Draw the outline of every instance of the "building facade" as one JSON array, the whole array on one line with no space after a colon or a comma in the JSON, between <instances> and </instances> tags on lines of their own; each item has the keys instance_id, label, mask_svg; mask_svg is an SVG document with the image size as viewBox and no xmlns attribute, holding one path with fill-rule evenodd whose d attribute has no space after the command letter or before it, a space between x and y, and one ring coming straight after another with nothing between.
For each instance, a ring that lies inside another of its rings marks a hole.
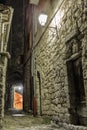
<instances>
[{"instance_id":1,"label":"building facade","mask_svg":"<svg viewBox=\"0 0 87 130\"><path fill-rule=\"evenodd\" d=\"M26 74L33 78L33 83L29 85L31 86L29 87L33 86L33 92L34 102L32 102L34 108L32 109L36 109L37 114L40 115L50 116L53 120L60 122L70 123L76 125L86 125L87 123L87 77L86 73L87 73L86 65L87 59L86 61L86 56L87 28L87 4L86 0L80 0L74 1L62 0L56 1L58 0L47 0L43 1L44 0L40 1L38 5L33 5L33 18L32 35L33 35L29 42L31 44L32 42L32 48L25 54L31 53L31 56L26 59L28 59L26 65L31 67L31 72ZM46 25L43 28L38 22L38 17L42 12L47 13L48 17ZM28 78L25 74L25 83L26 85L28 81L29 83L29 76ZM29 68L26 67L25 70L27 73ZM31 94L31 89L29 91Z\"/></svg>"},{"instance_id":2,"label":"building facade","mask_svg":"<svg viewBox=\"0 0 87 130\"><path fill-rule=\"evenodd\" d=\"M9 34L10 30L11 24L13 13L13 9L11 7L2 5L1 3L0 6L0 126L1 128L2 120L4 117L4 113L5 99L4 101L5 97L6 83L6 77L7 67L8 59L10 59L10 55L7 49L8 45Z\"/></svg>"}]
</instances>

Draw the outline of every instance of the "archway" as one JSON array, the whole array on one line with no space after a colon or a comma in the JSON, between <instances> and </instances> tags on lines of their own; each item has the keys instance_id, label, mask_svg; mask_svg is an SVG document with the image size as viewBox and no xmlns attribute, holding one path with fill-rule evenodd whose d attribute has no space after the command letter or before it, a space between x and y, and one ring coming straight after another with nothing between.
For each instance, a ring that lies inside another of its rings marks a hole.
<instances>
[{"instance_id":1,"label":"archway","mask_svg":"<svg viewBox=\"0 0 87 130\"><path fill-rule=\"evenodd\" d=\"M23 81L22 77L23 77L21 73L17 71L13 72L11 72L8 76L6 90L6 94L5 99L6 97L5 104L5 110L8 111L8 110L15 111L23 110L23 89L24 91L23 86Z\"/></svg>"}]
</instances>

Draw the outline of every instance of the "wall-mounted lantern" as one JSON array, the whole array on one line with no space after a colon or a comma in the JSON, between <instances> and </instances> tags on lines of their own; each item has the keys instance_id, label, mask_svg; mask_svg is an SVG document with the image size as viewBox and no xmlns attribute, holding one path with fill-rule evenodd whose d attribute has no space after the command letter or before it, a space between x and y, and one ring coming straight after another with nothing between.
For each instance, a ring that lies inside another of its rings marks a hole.
<instances>
[{"instance_id":1,"label":"wall-mounted lantern","mask_svg":"<svg viewBox=\"0 0 87 130\"><path fill-rule=\"evenodd\" d=\"M44 27L45 27L45 26L47 22L48 15L44 13L41 13L38 18L39 22L40 25ZM58 38L58 32L56 22L54 26L48 26L48 29L53 33L55 33L55 30Z\"/></svg>"}]
</instances>

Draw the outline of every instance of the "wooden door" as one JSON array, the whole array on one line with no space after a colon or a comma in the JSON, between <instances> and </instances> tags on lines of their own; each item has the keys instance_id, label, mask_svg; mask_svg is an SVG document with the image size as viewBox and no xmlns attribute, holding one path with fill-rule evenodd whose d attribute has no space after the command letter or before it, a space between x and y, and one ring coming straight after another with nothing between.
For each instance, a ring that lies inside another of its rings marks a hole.
<instances>
[{"instance_id":1,"label":"wooden door","mask_svg":"<svg viewBox=\"0 0 87 130\"><path fill-rule=\"evenodd\" d=\"M81 104L85 99L85 93L84 89L83 76L82 66L81 57L80 57L76 59L68 62L67 65L68 74L69 90L70 106L69 113L70 111L71 117L71 122L74 124L79 124L77 125L81 124L80 120L79 111L78 111L81 106Z\"/></svg>"}]
</instances>

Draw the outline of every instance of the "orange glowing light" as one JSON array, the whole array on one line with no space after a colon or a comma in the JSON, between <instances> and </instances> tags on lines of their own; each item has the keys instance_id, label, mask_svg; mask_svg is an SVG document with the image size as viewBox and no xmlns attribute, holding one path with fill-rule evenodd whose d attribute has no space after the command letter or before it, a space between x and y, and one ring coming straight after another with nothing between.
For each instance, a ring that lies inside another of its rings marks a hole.
<instances>
[{"instance_id":1,"label":"orange glowing light","mask_svg":"<svg viewBox=\"0 0 87 130\"><path fill-rule=\"evenodd\" d=\"M14 108L18 110L22 110L23 108L23 95L17 92L14 92Z\"/></svg>"}]
</instances>

